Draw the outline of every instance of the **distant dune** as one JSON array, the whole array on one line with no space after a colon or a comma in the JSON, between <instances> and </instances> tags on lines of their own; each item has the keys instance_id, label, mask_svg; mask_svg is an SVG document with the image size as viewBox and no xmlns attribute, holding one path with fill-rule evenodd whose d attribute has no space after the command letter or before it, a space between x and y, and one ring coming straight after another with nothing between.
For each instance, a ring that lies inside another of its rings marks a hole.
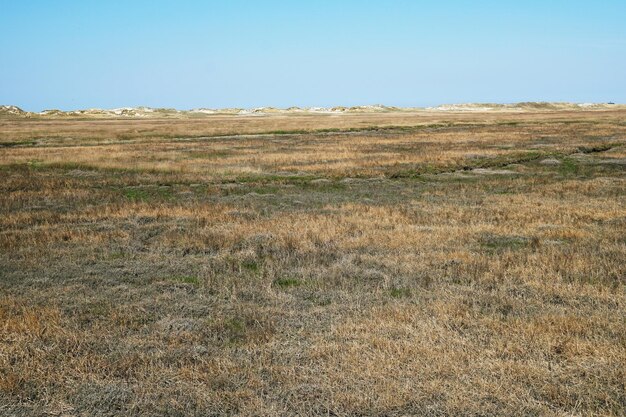
<instances>
[{"instance_id":1,"label":"distant dune","mask_svg":"<svg viewBox=\"0 0 626 417\"><path fill-rule=\"evenodd\" d=\"M485 103L446 104L433 107L397 107L381 105L370 105L347 107L340 106L330 107L291 107L284 109L272 107L262 107L246 109L240 108L227 108L221 109L199 108L187 110L180 110L169 108L129 107L110 109L90 109L65 111L54 109L37 112L29 112L13 105L0 105L0 116L35 117L108 117L147 118L176 117L201 117L209 115L239 115L258 116L276 114L336 114L361 113L414 112L521 112L546 111L573 111L610 110L625 109L626 105L610 103L522 102L509 104Z\"/></svg>"}]
</instances>

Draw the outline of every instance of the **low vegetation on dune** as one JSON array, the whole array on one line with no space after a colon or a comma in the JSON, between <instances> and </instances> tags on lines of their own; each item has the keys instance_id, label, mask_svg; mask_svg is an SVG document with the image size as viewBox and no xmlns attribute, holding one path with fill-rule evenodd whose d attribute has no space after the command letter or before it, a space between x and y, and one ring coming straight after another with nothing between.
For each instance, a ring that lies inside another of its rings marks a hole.
<instances>
[{"instance_id":1,"label":"low vegetation on dune","mask_svg":"<svg viewBox=\"0 0 626 417\"><path fill-rule=\"evenodd\" d=\"M247 415L594 415L621 416L626 407L626 111L429 113L404 112L313 115L221 116L181 120L94 119L75 117L48 120L14 117L0 118L0 415L114 416Z\"/></svg>"}]
</instances>

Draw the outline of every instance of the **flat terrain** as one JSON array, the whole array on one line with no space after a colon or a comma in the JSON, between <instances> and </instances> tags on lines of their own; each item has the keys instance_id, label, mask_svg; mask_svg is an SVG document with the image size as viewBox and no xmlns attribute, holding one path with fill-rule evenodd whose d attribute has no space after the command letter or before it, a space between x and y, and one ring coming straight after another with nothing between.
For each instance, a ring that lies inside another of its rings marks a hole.
<instances>
[{"instance_id":1,"label":"flat terrain","mask_svg":"<svg viewBox=\"0 0 626 417\"><path fill-rule=\"evenodd\" d=\"M626 111L556 111L546 112L427 113L422 112L328 115L212 116L185 119L0 117L0 415L6 416L367 415L582 415L624 416L626 411Z\"/></svg>"}]
</instances>

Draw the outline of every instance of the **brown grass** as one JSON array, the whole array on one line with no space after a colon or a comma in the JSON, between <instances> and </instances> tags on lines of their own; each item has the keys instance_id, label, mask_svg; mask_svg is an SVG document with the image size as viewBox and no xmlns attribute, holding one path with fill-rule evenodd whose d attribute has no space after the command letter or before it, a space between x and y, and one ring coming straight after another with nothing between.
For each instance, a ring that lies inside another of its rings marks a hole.
<instances>
[{"instance_id":1,"label":"brown grass","mask_svg":"<svg viewBox=\"0 0 626 417\"><path fill-rule=\"evenodd\" d=\"M513 114L391 114L329 116L211 117L195 120L65 120L7 119L0 121L0 341L0 415L9 415L491 415L624 415L626 404L626 113L620 112L557 112Z\"/></svg>"}]
</instances>

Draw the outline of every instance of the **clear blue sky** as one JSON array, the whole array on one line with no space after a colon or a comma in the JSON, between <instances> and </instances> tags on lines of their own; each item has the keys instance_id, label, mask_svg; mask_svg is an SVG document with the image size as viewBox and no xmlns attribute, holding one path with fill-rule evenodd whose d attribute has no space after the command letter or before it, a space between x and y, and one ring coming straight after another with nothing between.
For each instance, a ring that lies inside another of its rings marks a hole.
<instances>
[{"instance_id":1,"label":"clear blue sky","mask_svg":"<svg viewBox=\"0 0 626 417\"><path fill-rule=\"evenodd\" d=\"M483 1L359 1L355 0L279 1L18 1L0 0L0 104L14 104L33 111L50 108L71 109L95 107L147 106L186 109L195 107L318 106L372 104L419 106L461 102L512 102L523 101L626 102L626 0L586 1L569 0Z\"/></svg>"}]
</instances>

